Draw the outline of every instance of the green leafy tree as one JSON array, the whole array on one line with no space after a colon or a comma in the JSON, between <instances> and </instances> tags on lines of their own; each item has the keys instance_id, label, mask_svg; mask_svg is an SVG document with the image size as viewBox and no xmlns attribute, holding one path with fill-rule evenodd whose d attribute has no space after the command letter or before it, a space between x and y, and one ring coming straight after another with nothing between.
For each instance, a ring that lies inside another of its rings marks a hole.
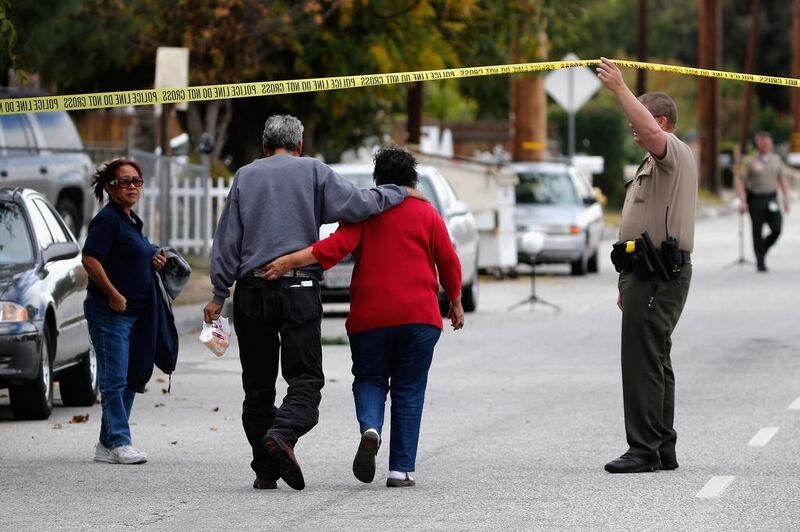
<instances>
[{"instance_id":1,"label":"green leafy tree","mask_svg":"<svg viewBox=\"0 0 800 532\"><path fill-rule=\"evenodd\" d=\"M29 7L28 24L32 28L30 66L61 93L143 88L152 86L155 54L157 46L187 46L190 50L190 82L197 85L440 68L461 64L457 45L476 6L476 0L308 0L301 2L283 0L177 0L65 0L65 6L50 16L42 16L46 6ZM334 159L345 149L387 129L394 110L402 103L403 89L397 86L198 103L191 105L184 121L194 141L204 131L214 134L219 156L229 155L236 167L260 155L260 131L266 116L277 111L295 114L305 122L308 151Z\"/></svg>"},{"instance_id":2,"label":"green leafy tree","mask_svg":"<svg viewBox=\"0 0 800 532\"><path fill-rule=\"evenodd\" d=\"M17 37L15 28L8 16L8 12L11 7L11 0L0 0L0 85L4 86L8 86L8 71L16 66L16 57L14 53L14 49Z\"/></svg>"},{"instance_id":3,"label":"green leafy tree","mask_svg":"<svg viewBox=\"0 0 800 532\"><path fill-rule=\"evenodd\" d=\"M465 34L470 37L458 43L458 52L465 65L495 64L536 61L544 55L547 59L561 58L567 51L574 51L574 45L585 25L588 12L584 2L565 2L558 0L526 0L515 2L504 0L480 0L477 9L469 20ZM459 90L467 97L478 102L477 118L490 120L507 119L510 108L510 84L507 76L459 79ZM543 43L541 38L543 34L547 37Z\"/></svg>"}]
</instances>

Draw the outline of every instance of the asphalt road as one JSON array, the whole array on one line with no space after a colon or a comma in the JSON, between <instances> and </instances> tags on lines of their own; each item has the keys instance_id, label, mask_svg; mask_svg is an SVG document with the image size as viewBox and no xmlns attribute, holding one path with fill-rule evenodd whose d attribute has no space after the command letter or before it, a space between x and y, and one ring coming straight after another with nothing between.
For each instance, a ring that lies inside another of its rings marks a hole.
<instances>
[{"instance_id":1,"label":"asphalt road","mask_svg":"<svg viewBox=\"0 0 800 532\"><path fill-rule=\"evenodd\" d=\"M388 451L380 450L377 481L367 486L354 479L349 469L358 438L350 387L349 350L341 345L325 345L326 381L319 424L296 448L308 485L301 493L282 485L277 491L253 491L247 444L239 420L242 396L236 347L217 360L191 334L183 337L180 363L168 396L163 378L154 379L133 407L134 443L151 456L147 465L123 466L92 463L101 410L57 407L49 422L13 422L5 397L0 397L0 530L123 529L454 530L796 530L800 521L800 291L800 214L787 218L784 233L768 262L772 272L758 275L751 265L724 268L737 258L737 217L723 217L699 222L691 294L674 339L673 358L677 380L678 471L633 475L609 475L602 464L625 451L619 365L619 313L616 307L616 276L606 260L599 275L572 279L562 267L549 267L536 279L539 296L562 307L558 313L542 306L506 312L507 306L529 295L528 278L484 284L480 311L469 315L463 332L446 332L439 344L431 371L414 488L393 491L384 487ZM324 334L331 339L343 335L342 319L325 319ZM74 414L91 414L88 423L68 423Z\"/></svg>"}]
</instances>

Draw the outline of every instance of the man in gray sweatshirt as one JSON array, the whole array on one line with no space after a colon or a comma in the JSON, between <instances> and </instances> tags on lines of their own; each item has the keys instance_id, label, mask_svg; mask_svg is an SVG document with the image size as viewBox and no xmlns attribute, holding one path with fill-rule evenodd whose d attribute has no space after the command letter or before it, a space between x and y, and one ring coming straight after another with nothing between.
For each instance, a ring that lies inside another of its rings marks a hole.
<instances>
[{"instance_id":1,"label":"man in gray sweatshirt","mask_svg":"<svg viewBox=\"0 0 800 532\"><path fill-rule=\"evenodd\" d=\"M266 121L263 137L264 157L242 167L236 174L215 234L210 271L214 297L204 308L204 320L210 322L217 318L234 282L234 325L239 344L245 394L242 419L245 432L253 451L251 466L257 475L253 488L274 489L279 477L294 489L304 489L304 479L293 449L298 439L316 425L324 378L322 367L321 328L322 309L319 284L322 272L319 266L293 271L275 282L262 278L260 267L283 255L305 248L317 241L321 224L343 221L356 223L398 205L410 194L419 195L416 191L392 185L360 190L316 159L301 157L303 125L296 117L276 114ZM281 407L275 405L279 359L282 375L289 386Z\"/></svg>"}]
</instances>

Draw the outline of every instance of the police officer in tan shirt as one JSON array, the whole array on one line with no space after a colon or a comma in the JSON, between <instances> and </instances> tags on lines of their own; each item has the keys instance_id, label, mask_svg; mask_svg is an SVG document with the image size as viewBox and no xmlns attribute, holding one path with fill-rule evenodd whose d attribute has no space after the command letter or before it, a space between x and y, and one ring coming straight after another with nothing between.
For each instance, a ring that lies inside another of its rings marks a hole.
<instances>
[{"instance_id":1,"label":"police officer in tan shirt","mask_svg":"<svg viewBox=\"0 0 800 532\"><path fill-rule=\"evenodd\" d=\"M628 182L620 227L620 240L636 240L646 230L657 247L670 236L678 240L680 274L666 281L656 274L644 277L629 271L620 272L618 305L622 312L622 344L621 348L624 412L628 451L604 467L609 473L630 473L678 469L675 447L677 435L673 427L675 381L670 357L672 333L682 312L688 293L692 270L690 255L693 249L697 190L697 168L690 148L674 135L677 119L677 108L671 97L662 93L650 93L636 98L626 85L619 68L604 57L596 70L600 79L616 96L630 123L635 141L648 152L632 180Z\"/></svg>"},{"instance_id":2,"label":"police officer in tan shirt","mask_svg":"<svg viewBox=\"0 0 800 532\"><path fill-rule=\"evenodd\" d=\"M754 249L757 261L757 271L766 273L765 257L768 251L776 242L781 232L782 218L777 195L779 186L782 193L784 210L788 213L790 209L789 196L789 177L793 172L784 164L779 155L773 152L772 136L766 132L760 132L755 135L755 142L758 152L754 155L746 158L736 183L736 190L739 197L742 213L749 211L752 223L752 233ZM770 234L765 238L762 233L765 222L770 230Z\"/></svg>"}]
</instances>

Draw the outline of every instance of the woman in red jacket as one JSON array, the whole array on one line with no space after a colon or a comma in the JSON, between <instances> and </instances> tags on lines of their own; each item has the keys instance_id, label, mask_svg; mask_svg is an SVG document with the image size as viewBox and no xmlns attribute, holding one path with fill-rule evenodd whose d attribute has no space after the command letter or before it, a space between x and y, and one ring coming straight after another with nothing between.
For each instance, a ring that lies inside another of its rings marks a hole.
<instances>
[{"instance_id":1,"label":"woman in red jacket","mask_svg":"<svg viewBox=\"0 0 800 532\"><path fill-rule=\"evenodd\" d=\"M362 436L353 464L354 475L363 482L371 482L375 474L375 458L381 441L386 395L391 389L391 432L388 487L407 487L416 484L410 473L414 472L426 383L435 345L440 336L443 326L438 304L438 293L440 280L450 301L449 318L455 331L463 327L464 317L461 301L461 267L444 222L430 203L412 198L394 208L358 224L342 224L333 235L305 249L277 259L265 267L264 277L274 280L294 269L318 262L327 270L352 253L356 260L350 287L351 309L346 324L352 353L353 391L357 416ZM416 161L410 153L398 148L385 148L376 153L374 176L377 185L390 184L415 187L417 183Z\"/></svg>"}]
</instances>

